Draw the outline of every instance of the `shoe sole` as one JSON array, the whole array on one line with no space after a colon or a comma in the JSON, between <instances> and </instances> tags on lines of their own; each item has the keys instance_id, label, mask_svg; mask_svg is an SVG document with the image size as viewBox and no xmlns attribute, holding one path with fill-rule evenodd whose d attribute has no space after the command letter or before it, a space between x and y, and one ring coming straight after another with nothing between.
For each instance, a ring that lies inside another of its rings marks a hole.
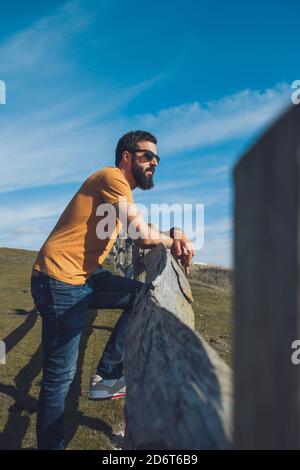
<instances>
[{"instance_id":1,"label":"shoe sole","mask_svg":"<svg viewBox=\"0 0 300 470\"><path fill-rule=\"evenodd\" d=\"M118 394L107 396L97 396L96 394L92 396L90 395L88 396L89 400L97 401L98 400L102 400L113 399L122 398L126 397L126 393L121 393L123 394Z\"/></svg>"}]
</instances>

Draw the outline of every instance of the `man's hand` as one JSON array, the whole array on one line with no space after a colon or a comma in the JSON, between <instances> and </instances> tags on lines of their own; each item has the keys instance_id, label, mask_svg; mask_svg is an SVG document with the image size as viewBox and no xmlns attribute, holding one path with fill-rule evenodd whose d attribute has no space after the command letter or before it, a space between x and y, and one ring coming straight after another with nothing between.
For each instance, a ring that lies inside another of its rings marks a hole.
<instances>
[{"instance_id":1,"label":"man's hand","mask_svg":"<svg viewBox=\"0 0 300 470\"><path fill-rule=\"evenodd\" d=\"M172 228L170 231L170 237L174 240L171 248L171 252L175 259L181 258L181 263L184 268L187 275L189 275L189 267L191 264L192 257L196 255L192 244L186 236L180 229L176 228Z\"/></svg>"}]
</instances>

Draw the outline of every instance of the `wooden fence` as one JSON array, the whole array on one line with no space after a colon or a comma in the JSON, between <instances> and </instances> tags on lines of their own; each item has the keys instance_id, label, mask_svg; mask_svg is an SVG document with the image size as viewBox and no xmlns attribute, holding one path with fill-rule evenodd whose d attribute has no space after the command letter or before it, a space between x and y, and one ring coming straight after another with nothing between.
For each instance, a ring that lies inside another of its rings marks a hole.
<instances>
[{"instance_id":1,"label":"wooden fence","mask_svg":"<svg viewBox=\"0 0 300 470\"><path fill-rule=\"evenodd\" d=\"M232 397L230 369L217 354L194 329L194 315L192 307L192 293L187 280L180 267L167 249L162 245L158 245L143 256L135 246L124 258L125 240L120 240L111 256L120 272L129 272L127 262L134 260L134 277L143 281L144 285L135 302L127 332L124 362L124 370L127 384L125 449L226 449L231 447L232 430L231 425ZM121 266L118 257L120 253L125 265Z\"/></svg>"}]
</instances>

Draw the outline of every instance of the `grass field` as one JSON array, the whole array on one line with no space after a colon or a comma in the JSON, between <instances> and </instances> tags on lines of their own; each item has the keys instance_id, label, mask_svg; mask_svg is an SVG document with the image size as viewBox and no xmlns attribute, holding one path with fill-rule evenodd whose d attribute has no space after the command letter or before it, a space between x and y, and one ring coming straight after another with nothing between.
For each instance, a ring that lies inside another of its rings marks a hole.
<instances>
[{"instance_id":1,"label":"grass field","mask_svg":"<svg viewBox=\"0 0 300 470\"><path fill-rule=\"evenodd\" d=\"M0 339L5 341L7 350L6 365L0 365L0 449L30 449L36 447L35 432L36 411L41 379L41 365L42 357L40 343L41 321L33 307L29 286L31 269L36 253L32 251L0 248ZM90 376L94 373L103 349L121 312L116 310L100 310L97 314L90 312L88 326L82 336L77 373L67 400L66 421L66 441L68 449L104 449L108 450L122 447L122 435L124 427L124 399L95 402L87 400L87 395ZM193 291L196 328L218 352L226 362L230 363L231 345L231 272L220 268L193 266L190 282Z\"/></svg>"}]
</instances>

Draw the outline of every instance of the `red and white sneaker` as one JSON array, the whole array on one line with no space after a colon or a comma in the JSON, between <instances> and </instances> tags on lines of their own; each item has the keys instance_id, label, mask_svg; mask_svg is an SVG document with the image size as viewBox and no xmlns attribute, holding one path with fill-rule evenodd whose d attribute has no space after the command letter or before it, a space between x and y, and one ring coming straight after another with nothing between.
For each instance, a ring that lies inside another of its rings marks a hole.
<instances>
[{"instance_id":1,"label":"red and white sneaker","mask_svg":"<svg viewBox=\"0 0 300 470\"><path fill-rule=\"evenodd\" d=\"M126 386L125 382L124 377L117 379L104 379L97 375L93 375L91 379L89 391L89 400L98 400L112 398L120 398L126 396Z\"/></svg>"}]
</instances>

